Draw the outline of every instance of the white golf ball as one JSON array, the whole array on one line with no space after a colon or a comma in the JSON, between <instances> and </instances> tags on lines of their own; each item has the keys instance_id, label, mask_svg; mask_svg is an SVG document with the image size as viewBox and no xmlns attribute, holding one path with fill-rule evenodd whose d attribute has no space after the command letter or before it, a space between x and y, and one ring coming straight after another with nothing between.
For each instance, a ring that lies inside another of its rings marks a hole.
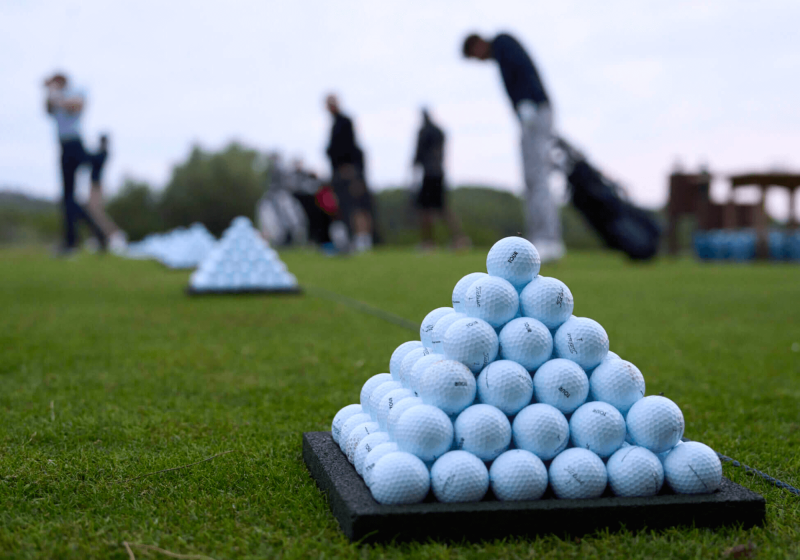
<instances>
[{"instance_id":1,"label":"white golf ball","mask_svg":"<svg viewBox=\"0 0 800 560\"><path fill-rule=\"evenodd\" d=\"M424 346L430 348L432 345L431 338L431 334L437 321L446 315L454 312L454 309L450 307L442 307L434 310L427 314L423 320L420 327L420 339L423 345Z\"/></svg>"},{"instance_id":2,"label":"white golf ball","mask_svg":"<svg viewBox=\"0 0 800 560\"><path fill-rule=\"evenodd\" d=\"M338 444L339 444L341 450L346 454L346 448L348 437L354 428L364 423L371 422L370 415L362 412L353 415L343 423L340 431Z\"/></svg>"},{"instance_id":3,"label":"white golf ball","mask_svg":"<svg viewBox=\"0 0 800 560\"><path fill-rule=\"evenodd\" d=\"M354 455L354 465L358 474L363 477L363 472L364 464L368 454L378 446L389 441L389 435L384 431L379 431L368 435L359 442Z\"/></svg>"},{"instance_id":4,"label":"white golf ball","mask_svg":"<svg viewBox=\"0 0 800 560\"><path fill-rule=\"evenodd\" d=\"M534 393L535 402L549 404L557 408L564 414L570 414L586 401L589 389L589 382L586 375L579 365L571 361L562 359L555 359L547 362L538 369L533 377Z\"/></svg>"},{"instance_id":5,"label":"white golf ball","mask_svg":"<svg viewBox=\"0 0 800 560\"><path fill-rule=\"evenodd\" d=\"M466 314L457 312L453 312L444 316L437 321L431 334L431 348L434 354L444 354L444 336L449 326L459 319L466 318Z\"/></svg>"},{"instance_id":6,"label":"white golf ball","mask_svg":"<svg viewBox=\"0 0 800 560\"><path fill-rule=\"evenodd\" d=\"M541 264L540 256L534 245L526 239L518 237L507 237L494 244L488 253L486 264L489 275L499 277L508 281L517 289L521 289L538 275Z\"/></svg>"},{"instance_id":7,"label":"white golf ball","mask_svg":"<svg viewBox=\"0 0 800 560\"><path fill-rule=\"evenodd\" d=\"M639 369L630 362L619 359L610 359L606 358L600 365L595 368L590 379L590 398L614 405L624 416L633 404L645 396L645 380Z\"/></svg>"},{"instance_id":8,"label":"white golf ball","mask_svg":"<svg viewBox=\"0 0 800 560\"><path fill-rule=\"evenodd\" d=\"M348 436L344 451L350 463L354 463L355 457L355 452L358 445L363 438L371 434L380 431L377 422L371 421L356 425Z\"/></svg>"},{"instance_id":9,"label":"white golf ball","mask_svg":"<svg viewBox=\"0 0 800 560\"><path fill-rule=\"evenodd\" d=\"M540 458L528 451L520 449L513 449L505 452L494 460L489 471L490 486L499 501L512 501L539 500L546 490L548 485L548 475L547 470Z\"/></svg>"},{"instance_id":10,"label":"white golf ball","mask_svg":"<svg viewBox=\"0 0 800 560\"><path fill-rule=\"evenodd\" d=\"M571 448L565 450L553 459L548 472L550 483L557 498L562 499L582 499L597 498L601 496L607 486L607 471L602 459L589 450L580 448Z\"/></svg>"},{"instance_id":11,"label":"white golf ball","mask_svg":"<svg viewBox=\"0 0 800 560\"><path fill-rule=\"evenodd\" d=\"M569 422L570 434L570 440L573 446L588 449L592 451L602 458L609 458L624 443L626 432L626 423L621 413L610 404L598 401L584 403L572 415Z\"/></svg>"},{"instance_id":12,"label":"white golf ball","mask_svg":"<svg viewBox=\"0 0 800 560\"><path fill-rule=\"evenodd\" d=\"M476 380L471 370L461 363L454 360L442 360L430 366L427 370L419 386L419 395L423 402L439 408L449 416L458 414L474 402L476 393Z\"/></svg>"},{"instance_id":13,"label":"white golf ball","mask_svg":"<svg viewBox=\"0 0 800 560\"><path fill-rule=\"evenodd\" d=\"M400 401L393 406L387 418L386 424L388 433L394 442L395 436L394 431L398 421L404 412L413 407L424 404L421 398L417 397L409 397Z\"/></svg>"},{"instance_id":14,"label":"white golf ball","mask_svg":"<svg viewBox=\"0 0 800 560\"><path fill-rule=\"evenodd\" d=\"M591 319L580 317L571 317L558 329L554 338L554 345L558 357L573 361L585 369L591 369L599 365L606 356L609 348L609 341L607 333L600 324Z\"/></svg>"},{"instance_id":15,"label":"white golf ball","mask_svg":"<svg viewBox=\"0 0 800 560\"><path fill-rule=\"evenodd\" d=\"M436 498L441 502L446 503L469 502L480 501L485 495L489 486L489 475L486 467L482 461L473 454L463 451L450 451L436 460L431 469L431 487Z\"/></svg>"},{"instance_id":16,"label":"white golf ball","mask_svg":"<svg viewBox=\"0 0 800 560\"><path fill-rule=\"evenodd\" d=\"M547 327L538 320L527 317L522 317L511 320L503 327L498 336L499 344L499 357L519 363L529 371L535 371L552 356L553 348L553 339Z\"/></svg>"},{"instance_id":17,"label":"white golf ball","mask_svg":"<svg viewBox=\"0 0 800 560\"><path fill-rule=\"evenodd\" d=\"M400 388L391 391L384 395L380 403L377 408L377 421L382 431L383 430L387 430L387 423L389 415L394 406L396 405L404 399L414 397L415 393L411 390L406 388Z\"/></svg>"},{"instance_id":18,"label":"white golf ball","mask_svg":"<svg viewBox=\"0 0 800 560\"><path fill-rule=\"evenodd\" d=\"M445 356L438 354L430 354L419 359L405 376L405 386L409 388L419 395L419 390L420 384L426 374L428 368L439 362L445 360Z\"/></svg>"},{"instance_id":19,"label":"white golf ball","mask_svg":"<svg viewBox=\"0 0 800 560\"><path fill-rule=\"evenodd\" d=\"M488 276L488 274L480 272L473 272L461 278L454 288L452 296L452 301L453 309L457 312L464 313L465 311L466 292L472 283L481 278Z\"/></svg>"},{"instance_id":20,"label":"white golf ball","mask_svg":"<svg viewBox=\"0 0 800 560\"><path fill-rule=\"evenodd\" d=\"M537 276L525 286L520 295L520 304L522 316L535 318L542 323L549 329L555 329L562 325L572 314L574 307L573 297L568 287L562 282L554 278Z\"/></svg>"},{"instance_id":21,"label":"white golf ball","mask_svg":"<svg viewBox=\"0 0 800 560\"><path fill-rule=\"evenodd\" d=\"M683 436L685 424L683 415L679 407L668 398L660 396L647 396L635 402L628 412L626 419L628 433L633 444L644 447L655 453L661 453L675 447Z\"/></svg>"},{"instance_id":22,"label":"white golf ball","mask_svg":"<svg viewBox=\"0 0 800 560\"><path fill-rule=\"evenodd\" d=\"M702 494L711 493L717 490L721 484L722 476L722 468L720 460L713 449L699 442L684 442L683 444L675 447L667 456L663 464L666 481L675 492L681 494Z\"/></svg>"},{"instance_id":23,"label":"white golf ball","mask_svg":"<svg viewBox=\"0 0 800 560\"><path fill-rule=\"evenodd\" d=\"M438 408L423 404L411 408L405 411L398 420L394 430L394 438L401 450L412 454L425 461L432 461L440 457L450 449L453 443L454 427L448 416Z\"/></svg>"},{"instance_id":24,"label":"white golf ball","mask_svg":"<svg viewBox=\"0 0 800 560\"><path fill-rule=\"evenodd\" d=\"M411 454L402 452L394 452L383 456L372 469L370 490L374 499L379 503L389 505L413 504L421 502L429 492L430 486L430 474L424 463L418 458Z\"/></svg>"},{"instance_id":25,"label":"white golf ball","mask_svg":"<svg viewBox=\"0 0 800 560\"><path fill-rule=\"evenodd\" d=\"M408 341L397 347L390 358L390 373L395 381L400 381L400 369L403 360L410 351L419 348L423 348L422 342L418 341Z\"/></svg>"},{"instance_id":26,"label":"white golf ball","mask_svg":"<svg viewBox=\"0 0 800 560\"><path fill-rule=\"evenodd\" d=\"M511 442L511 426L505 414L494 406L483 404L477 404L469 407L459 414L454 424L455 432L455 442L457 449L470 452L483 461L491 461L508 449Z\"/></svg>"},{"instance_id":27,"label":"white golf ball","mask_svg":"<svg viewBox=\"0 0 800 560\"><path fill-rule=\"evenodd\" d=\"M543 461L551 460L567 447L570 435L568 422L563 414L556 408L550 405L542 403L536 403L528 406L521 410L514 419L512 426L513 441L516 447L533 453Z\"/></svg>"},{"instance_id":28,"label":"white golf ball","mask_svg":"<svg viewBox=\"0 0 800 560\"><path fill-rule=\"evenodd\" d=\"M337 412L332 422L331 432L333 440L337 443L339 443L339 438L341 429L344 423L352 416L359 413L362 413L362 408L360 404L352 404L344 407Z\"/></svg>"},{"instance_id":29,"label":"white golf ball","mask_svg":"<svg viewBox=\"0 0 800 560\"><path fill-rule=\"evenodd\" d=\"M362 476L366 485L369 487L371 484L371 474L377 461L387 454L399 451L398 445L394 442L387 442L378 445L366 454L362 468Z\"/></svg>"},{"instance_id":30,"label":"white golf ball","mask_svg":"<svg viewBox=\"0 0 800 560\"><path fill-rule=\"evenodd\" d=\"M499 360L489 364L482 370L477 379L477 392L480 403L492 405L508 416L513 416L525 407L530 404L533 394L533 383L530 373L521 364L508 360Z\"/></svg>"},{"instance_id":31,"label":"white golf ball","mask_svg":"<svg viewBox=\"0 0 800 560\"><path fill-rule=\"evenodd\" d=\"M382 399L386 394L397 389L402 389L403 387L401 383L392 380L381 384L372 391L369 398L369 413L372 420L377 422L378 416L378 410Z\"/></svg>"},{"instance_id":32,"label":"white golf ball","mask_svg":"<svg viewBox=\"0 0 800 560\"><path fill-rule=\"evenodd\" d=\"M385 373L381 373L371 377L371 378L366 381L362 387L360 395L360 403L364 412L368 414L370 413L369 406L369 398L373 390L383 383L393 380L391 374Z\"/></svg>"},{"instance_id":33,"label":"white golf ball","mask_svg":"<svg viewBox=\"0 0 800 560\"><path fill-rule=\"evenodd\" d=\"M418 360L425 356L431 355L432 351L428 348L421 347L423 348L417 348L409 352L403 360L400 368L399 377L399 381L407 388L411 388L407 381L407 377L409 373Z\"/></svg>"},{"instance_id":34,"label":"white golf ball","mask_svg":"<svg viewBox=\"0 0 800 560\"><path fill-rule=\"evenodd\" d=\"M606 465L609 486L616 496L625 497L645 497L658 495L664 481L664 471L661 463L653 452L642 447L634 446L627 446L616 451L609 459Z\"/></svg>"},{"instance_id":35,"label":"white golf ball","mask_svg":"<svg viewBox=\"0 0 800 560\"><path fill-rule=\"evenodd\" d=\"M469 318L456 320L447 330L444 339L444 357L458 361L469 367L472 372L476 374L497 357L498 349L498 337L493 327L481 319Z\"/></svg>"},{"instance_id":36,"label":"white golf ball","mask_svg":"<svg viewBox=\"0 0 800 560\"><path fill-rule=\"evenodd\" d=\"M484 320L494 328L499 328L514 318L519 308L519 296L514 286L504 279L492 275L478 280L469 287L466 294L466 308L465 312L468 316Z\"/></svg>"}]
</instances>

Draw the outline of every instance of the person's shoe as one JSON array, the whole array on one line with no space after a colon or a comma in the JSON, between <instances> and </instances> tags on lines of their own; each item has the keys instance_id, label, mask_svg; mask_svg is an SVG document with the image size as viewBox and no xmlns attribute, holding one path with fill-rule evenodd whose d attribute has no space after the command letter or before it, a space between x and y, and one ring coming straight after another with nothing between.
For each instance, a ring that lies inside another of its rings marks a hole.
<instances>
[{"instance_id":1,"label":"person's shoe","mask_svg":"<svg viewBox=\"0 0 800 560\"><path fill-rule=\"evenodd\" d=\"M355 235L354 242L354 249L356 253L362 253L367 252L371 250L373 245L372 236L367 233L361 233Z\"/></svg>"},{"instance_id":2,"label":"person's shoe","mask_svg":"<svg viewBox=\"0 0 800 560\"><path fill-rule=\"evenodd\" d=\"M542 263L553 262L560 260L566 253L566 248L563 241L543 240L532 241L539 254Z\"/></svg>"},{"instance_id":3,"label":"person's shoe","mask_svg":"<svg viewBox=\"0 0 800 560\"><path fill-rule=\"evenodd\" d=\"M119 255L124 255L127 250L127 236L123 230L118 230L110 235L108 246L112 254Z\"/></svg>"}]
</instances>

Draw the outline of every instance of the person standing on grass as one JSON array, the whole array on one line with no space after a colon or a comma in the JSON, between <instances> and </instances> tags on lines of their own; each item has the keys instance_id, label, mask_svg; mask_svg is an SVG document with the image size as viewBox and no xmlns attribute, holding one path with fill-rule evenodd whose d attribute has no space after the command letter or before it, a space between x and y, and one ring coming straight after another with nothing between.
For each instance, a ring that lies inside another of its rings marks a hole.
<instances>
[{"instance_id":1,"label":"person standing on grass","mask_svg":"<svg viewBox=\"0 0 800 560\"><path fill-rule=\"evenodd\" d=\"M500 34L492 39L485 39L476 34L471 34L463 41L463 57L485 61L494 60L498 64L507 93L520 122L522 131L522 151L524 171L528 238L536 246L543 261L559 260L566 252L562 238L561 225L557 206L549 188L549 178L552 165L550 155L553 136L553 115L549 99L533 61L519 42L509 34Z\"/></svg>"},{"instance_id":2,"label":"person standing on grass","mask_svg":"<svg viewBox=\"0 0 800 560\"><path fill-rule=\"evenodd\" d=\"M326 106L333 118L329 144L326 152L331 163L332 175L332 188L338 199L342 222L346 223L353 238L349 248L357 252L369 251L372 247L373 238L372 199L365 180L364 155L356 140L352 120L341 112L338 99L335 95L331 94L326 97ZM330 237L341 237L341 234L333 235ZM333 227L341 224L333 223ZM341 226L334 229L342 230Z\"/></svg>"},{"instance_id":3,"label":"person standing on grass","mask_svg":"<svg viewBox=\"0 0 800 560\"><path fill-rule=\"evenodd\" d=\"M106 249L109 234L105 232L92 215L84 210L75 199L75 182L78 169L85 164L91 165L91 174L92 184L97 186L97 192L101 201L100 179L107 154L105 142L101 142L101 150L93 154L86 151L83 144L81 134L81 118L85 104L85 96L80 90L71 87L66 76L60 73L56 73L44 82L47 90L46 112L55 119L58 137L61 148L61 167L63 187L64 239L58 250L59 255L69 255L76 250L76 225L79 220L85 221L97 239L102 250ZM119 229L109 220L106 226L115 231Z\"/></svg>"},{"instance_id":4,"label":"person standing on grass","mask_svg":"<svg viewBox=\"0 0 800 560\"><path fill-rule=\"evenodd\" d=\"M450 232L453 248L467 248L471 243L468 237L463 234L458 220L446 205L446 194L444 184L444 153L445 135L441 128L433 122L427 109L422 109L422 115L423 121L417 137L417 144L413 164L422 169L422 183L416 199L416 205L420 212L422 241L420 246L424 250L434 249L433 230L435 221L438 217L444 219Z\"/></svg>"}]
</instances>

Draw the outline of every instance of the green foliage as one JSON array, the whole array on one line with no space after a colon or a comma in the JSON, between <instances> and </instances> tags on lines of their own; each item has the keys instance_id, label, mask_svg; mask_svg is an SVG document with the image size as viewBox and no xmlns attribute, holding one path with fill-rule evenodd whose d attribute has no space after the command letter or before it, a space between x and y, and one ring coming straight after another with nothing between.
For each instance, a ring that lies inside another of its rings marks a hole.
<instances>
[{"instance_id":1,"label":"green foliage","mask_svg":"<svg viewBox=\"0 0 800 560\"><path fill-rule=\"evenodd\" d=\"M106 206L106 210L109 215L128 236L131 241L139 240L150 233L164 230L164 224L159 209L159 203L157 195L147 183L127 178L118 194L111 199Z\"/></svg>"}]
</instances>

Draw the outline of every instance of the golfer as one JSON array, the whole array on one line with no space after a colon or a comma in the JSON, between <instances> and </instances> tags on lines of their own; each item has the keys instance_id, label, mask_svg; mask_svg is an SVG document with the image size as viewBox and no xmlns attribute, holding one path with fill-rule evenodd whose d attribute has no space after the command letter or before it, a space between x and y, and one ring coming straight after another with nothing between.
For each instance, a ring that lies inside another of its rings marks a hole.
<instances>
[{"instance_id":1,"label":"golfer","mask_svg":"<svg viewBox=\"0 0 800 560\"><path fill-rule=\"evenodd\" d=\"M548 185L551 168L550 150L552 142L553 115L549 100L534 64L522 45L513 37L507 34L499 34L493 39L485 39L476 34L471 34L463 41L463 57L484 61L493 60L497 62L507 92L521 125L522 133L521 145L524 169L528 238L536 246L543 261L550 261L560 259L565 252L558 209Z\"/></svg>"},{"instance_id":2,"label":"golfer","mask_svg":"<svg viewBox=\"0 0 800 560\"><path fill-rule=\"evenodd\" d=\"M80 166L87 164L91 165L91 183L99 185L107 153L103 150L92 155L85 150L81 136L81 118L85 103L85 97L82 92L71 87L65 74L56 73L44 82L47 92L46 111L55 119L58 137L61 147L61 167L63 186L64 240L57 253L66 257L76 250L76 224L78 220L84 220L97 238L102 250L106 248L108 236L93 218L74 200L76 174Z\"/></svg>"},{"instance_id":3,"label":"golfer","mask_svg":"<svg viewBox=\"0 0 800 560\"><path fill-rule=\"evenodd\" d=\"M468 248L471 244L470 239L463 234L458 220L446 204L446 193L444 183L444 155L445 135L441 128L433 122L427 109L422 109L422 124L418 134L415 155L413 163L417 167L422 169L422 179L421 186L416 198L416 205L420 212L422 241L420 248L424 250L432 250L435 246L433 235L434 224L437 218L443 218L450 232L453 249Z\"/></svg>"}]
</instances>

